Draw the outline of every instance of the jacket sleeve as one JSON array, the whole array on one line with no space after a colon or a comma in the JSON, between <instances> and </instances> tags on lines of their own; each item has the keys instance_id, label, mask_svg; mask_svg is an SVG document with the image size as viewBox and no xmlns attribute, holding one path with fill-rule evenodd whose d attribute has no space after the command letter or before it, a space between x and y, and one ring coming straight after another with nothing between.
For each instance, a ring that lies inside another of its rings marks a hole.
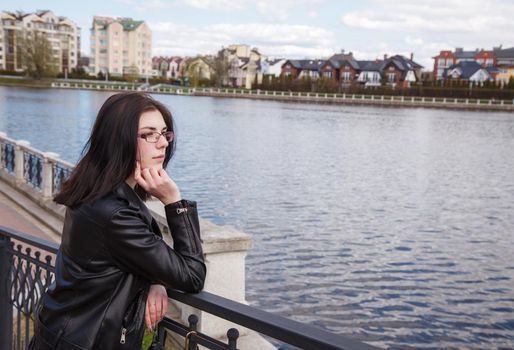
<instances>
[{"instance_id":1,"label":"jacket sleeve","mask_svg":"<svg viewBox=\"0 0 514 350\"><path fill-rule=\"evenodd\" d=\"M183 200L165 206L166 216L173 240L174 249L167 245L163 239L153 233L135 208L122 208L113 214L106 229L106 245L111 257L122 270L139 275L153 282L162 284L169 288L177 289L187 292L198 292L203 288L206 272L200 238L199 222L196 203L192 201Z\"/></svg>"}]
</instances>

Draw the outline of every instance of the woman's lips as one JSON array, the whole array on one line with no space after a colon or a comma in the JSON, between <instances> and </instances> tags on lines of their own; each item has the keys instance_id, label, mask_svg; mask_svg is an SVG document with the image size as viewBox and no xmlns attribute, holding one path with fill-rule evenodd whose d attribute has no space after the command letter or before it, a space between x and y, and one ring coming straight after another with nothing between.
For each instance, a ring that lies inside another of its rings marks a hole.
<instances>
[{"instance_id":1,"label":"woman's lips","mask_svg":"<svg viewBox=\"0 0 514 350\"><path fill-rule=\"evenodd\" d=\"M153 159L161 160L164 159L164 155L159 156L153 157Z\"/></svg>"}]
</instances>

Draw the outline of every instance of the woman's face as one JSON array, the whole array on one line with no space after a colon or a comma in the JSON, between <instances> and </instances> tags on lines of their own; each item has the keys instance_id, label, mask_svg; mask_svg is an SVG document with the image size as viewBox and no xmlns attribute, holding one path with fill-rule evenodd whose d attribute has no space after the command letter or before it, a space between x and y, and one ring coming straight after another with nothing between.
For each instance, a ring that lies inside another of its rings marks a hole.
<instances>
[{"instance_id":1,"label":"woman's face","mask_svg":"<svg viewBox=\"0 0 514 350\"><path fill-rule=\"evenodd\" d=\"M152 110L143 113L140 117L138 131L138 145L137 143L138 153L136 158L140 163L141 169L150 168L158 170L162 169L163 164L165 157L165 151L169 144L169 143L163 135L151 134L154 133L162 133L168 131L167 126L161 113L157 110ZM146 136L150 141L154 137L158 136L157 143L150 142L141 137L141 135Z\"/></svg>"}]
</instances>

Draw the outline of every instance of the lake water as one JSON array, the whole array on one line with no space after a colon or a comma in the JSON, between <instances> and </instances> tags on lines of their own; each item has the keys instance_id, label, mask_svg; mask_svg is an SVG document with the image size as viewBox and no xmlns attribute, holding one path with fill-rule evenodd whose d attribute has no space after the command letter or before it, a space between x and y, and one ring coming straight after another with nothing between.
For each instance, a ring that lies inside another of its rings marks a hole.
<instances>
[{"instance_id":1,"label":"lake water","mask_svg":"<svg viewBox=\"0 0 514 350\"><path fill-rule=\"evenodd\" d=\"M255 244L247 258L247 299L254 306L391 349L514 349L514 115L505 113L321 105L218 98L154 95L171 109L176 120L178 144L176 155L168 170L178 184L184 197L199 201L200 216L221 225L228 224L252 235ZM99 107L110 94L105 92L12 88L0 87L0 129L13 139L28 139L35 148L59 153L63 159L76 163Z\"/></svg>"}]
</instances>

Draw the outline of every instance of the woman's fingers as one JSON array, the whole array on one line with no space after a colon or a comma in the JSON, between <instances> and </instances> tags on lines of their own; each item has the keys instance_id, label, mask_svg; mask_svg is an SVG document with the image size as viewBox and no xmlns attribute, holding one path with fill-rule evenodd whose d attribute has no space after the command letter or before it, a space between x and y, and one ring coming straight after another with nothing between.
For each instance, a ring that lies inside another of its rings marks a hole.
<instances>
[{"instance_id":1,"label":"woman's fingers","mask_svg":"<svg viewBox=\"0 0 514 350\"><path fill-rule=\"evenodd\" d=\"M166 290L163 286L159 285L151 285L149 293L147 300L145 312L145 320L147 327L151 330L155 329L157 324L164 318L166 311L167 313L168 302Z\"/></svg>"},{"instance_id":2,"label":"woman's fingers","mask_svg":"<svg viewBox=\"0 0 514 350\"><path fill-rule=\"evenodd\" d=\"M172 180L164 169L154 168L152 167L141 169L138 161L136 168L135 175L136 182L148 193L162 201L165 205L180 200L180 193L176 183Z\"/></svg>"},{"instance_id":3,"label":"woman's fingers","mask_svg":"<svg viewBox=\"0 0 514 350\"><path fill-rule=\"evenodd\" d=\"M138 161L136 161L136 168L134 174L134 178L139 185L145 189L148 187L147 181L146 180L143 175L143 172L140 166L140 162Z\"/></svg>"},{"instance_id":4,"label":"woman's fingers","mask_svg":"<svg viewBox=\"0 0 514 350\"><path fill-rule=\"evenodd\" d=\"M150 310L149 306L150 304L148 300L147 301L145 308L145 323L148 329L153 330L152 324L153 326L153 324L151 320L150 314Z\"/></svg>"}]
</instances>

